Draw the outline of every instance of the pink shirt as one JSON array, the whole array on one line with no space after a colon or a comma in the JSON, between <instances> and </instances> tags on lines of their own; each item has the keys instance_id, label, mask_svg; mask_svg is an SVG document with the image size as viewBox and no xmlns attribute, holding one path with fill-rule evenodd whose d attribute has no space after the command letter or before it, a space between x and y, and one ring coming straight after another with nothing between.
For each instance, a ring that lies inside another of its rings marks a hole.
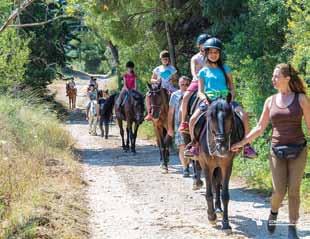
<instances>
[{"instance_id":1,"label":"pink shirt","mask_svg":"<svg viewBox=\"0 0 310 239\"><path fill-rule=\"evenodd\" d=\"M136 83L136 75L133 73L127 73L123 76L124 84L127 88L128 89L135 89Z\"/></svg>"}]
</instances>

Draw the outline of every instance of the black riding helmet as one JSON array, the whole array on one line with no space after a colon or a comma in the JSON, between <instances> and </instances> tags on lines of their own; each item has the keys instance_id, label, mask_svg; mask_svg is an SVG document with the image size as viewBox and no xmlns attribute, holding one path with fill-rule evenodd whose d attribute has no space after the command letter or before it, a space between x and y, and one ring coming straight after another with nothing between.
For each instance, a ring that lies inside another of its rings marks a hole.
<instances>
[{"instance_id":1,"label":"black riding helmet","mask_svg":"<svg viewBox=\"0 0 310 239\"><path fill-rule=\"evenodd\" d=\"M221 51L222 49L222 43L218 38L212 37L205 41L204 45L203 43L203 48L206 49L213 48L217 49Z\"/></svg>"},{"instance_id":2,"label":"black riding helmet","mask_svg":"<svg viewBox=\"0 0 310 239\"><path fill-rule=\"evenodd\" d=\"M200 34L197 38L196 43L198 46L204 44L207 39L211 38L211 35L207 34Z\"/></svg>"},{"instance_id":3,"label":"black riding helmet","mask_svg":"<svg viewBox=\"0 0 310 239\"><path fill-rule=\"evenodd\" d=\"M128 61L126 64L126 68L134 68L135 65L134 64L132 61Z\"/></svg>"}]
</instances>

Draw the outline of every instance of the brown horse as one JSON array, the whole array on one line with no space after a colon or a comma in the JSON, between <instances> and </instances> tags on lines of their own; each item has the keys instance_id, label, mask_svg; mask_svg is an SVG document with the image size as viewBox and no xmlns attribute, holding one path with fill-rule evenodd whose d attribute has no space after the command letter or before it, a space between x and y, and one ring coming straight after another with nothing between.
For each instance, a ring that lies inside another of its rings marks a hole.
<instances>
[{"instance_id":1,"label":"brown horse","mask_svg":"<svg viewBox=\"0 0 310 239\"><path fill-rule=\"evenodd\" d=\"M66 93L69 99L69 109L75 109L76 107L76 103L77 89L69 83L67 83L66 86Z\"/></svg>"},{"instance_id":2,"label":"brown horse","mask_svg":"<svg viewBox=\"0 0 310 239\"><path fill-rule=\"evenodd\" d=\"M154 128L156 136L157 144L159 148L160 152L160 156L161 168L163 173L168 173L169 151L169 146L165 140L167 133L168 116L169 104L169 94L167 90L163 88L161 88L161 84L157 85L152 85L148 84L150 98L151 106L150 108L152 117L152 121Z\"/></svg>"},{"instance_id":3,"label":"brown horse","mask_svg":"<svg viewBox=\"0 0 310 239\"><path fill-rule=\"evenodd\" d=\"M132 153L136 153L136 141L138 129L140 125L143 121L144 109L144 97L138 92L134 90L129 90L126 92L124 92L124 99L117 99L118 102L115 105L115 109L118 125L120 129L120 134L122 138L122 145L123 148L126 153L129 149L129 142L130 144L130 149ZM123 124L123 120L127 122L126 129L127 135L126 144L125 144Z\"/></svg>"},{"instance_id":4,"label":"brown horse","mask_svg":"<svg viewBox=\"0 0 310 239\"><path fill-rule=\"evenodd\" d=\"M219 98L211 103L206 113L206 122L200 138L200 154L198 159L205 173L206 185L206 197L208 208L208 219L211 223L215 223L217 218L216 213L218 212L222 212L220 200L220 191L222 191L221 195L222 203L224 208L222 222L222 230L232 230L229 224L228 215L229 189L229 182L232 170L233 160L236 154L230 151L230 146L243 138L244 132L242 122L238 116L234 113L232 105L230 104L231 98L230 95L225 99ZM215 190L216 198L215 208L214 205L212 187L214 183L217 185Z\"/></svg>"}]
</instances>

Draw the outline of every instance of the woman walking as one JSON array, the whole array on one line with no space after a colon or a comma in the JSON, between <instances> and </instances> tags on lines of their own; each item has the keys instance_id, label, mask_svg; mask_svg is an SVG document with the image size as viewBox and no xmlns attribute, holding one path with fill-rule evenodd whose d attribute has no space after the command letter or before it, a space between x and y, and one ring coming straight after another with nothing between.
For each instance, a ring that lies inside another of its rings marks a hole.
<instances>
[{"instance_id":1,"label":"woman walking","mask_svg":"<svg viewBox=\"0 0 310 239\"><path fill-rule=\"evenodd\" d=\"M309 134L310 130L310 101L306 94L305 82L301 79L295 69L290 64L278 64L273 71L272 83L274 87L278 92L274 95L270 96L265 102L263 112L257 125L246 136L243 140L232 147L234 151L253 140L262 134L271 121L272 127L272 137L270 155L270 167L272 175L273 191L271 202L271 209L267 224L267 229L272 234L275 230L278 211L285 195L288 191L289 224L288 229L288 239L298 238L296 229L296 225L299 217L300 195L300 186L306 164L307 156L307 150L305 137L302 128L302 118L304 118Z\"/></svg>"}]
</instances>

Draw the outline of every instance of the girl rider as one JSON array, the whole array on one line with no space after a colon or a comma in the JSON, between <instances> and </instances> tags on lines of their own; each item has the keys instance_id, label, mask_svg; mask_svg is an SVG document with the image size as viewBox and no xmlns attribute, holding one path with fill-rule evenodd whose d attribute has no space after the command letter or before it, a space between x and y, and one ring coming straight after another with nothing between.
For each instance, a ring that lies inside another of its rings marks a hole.
<instances>
[{"instance_id":1,"label":"girl rider","mask_svg":"<svg viewBox=\"0 0 310 239\"><path fill-rule=\"evenodd\" d=\"M157 67L153 70L153 74L151 80L151 84L157 84L161 83L162 88L164 88L171 93L177 90L173 85L173 81L177 79L177 71L175 67L170 64L170 56L168 51L166 50L165 50L160 53L160 58L162 65L161 65ZM146 100L146 106L148 114L144 119L148 121L152 120L152 116L150 111L151 107L150 97L147 93Z\"/></svg>"},{"instance_id":2,"label":"girl rider","mask_svg":"<svg viewBox=\"0 0 310 239\"><path fill-rule=\"evenodd\" d=\"M222 62L221 55L222 47L222 43L218 38L212 37L205 42L203 46L205 50L206 58L206 66L199 71L198 76L199 79L198 84L198 95L203 101L190 119L189 128L192 141L188 146L185 152L186 156L191 157L198 155L198 149L196 140L194 136L194 127L197 120L201 112L206 110L209 103L208 98L213 100L220 96L226 97L229 92L231 93L233 100L235 95L234 87L230 68ZM236 102L232 102L235 111L238 112L242 119L244 125L245 133L246 135L249 131L249 127L248 116L243 110ZM253 158L257 156L257 154L253 148L247 143L244 147L244 156L249 158Z\"/></svg>"},{"instance_id":3,"label":"girl rider","mask_svg":"<svg viewBox=\"0 0 310 239\"><path fill-rule=\"evenodd\" d=\"M211 36L207 34L200 34L198 37L196 42L199 49L199 52L192 57L191 60L190 67L191 65L191 71L193 79L190 85L184 95L181 106L181 123L179 129L180 132L184 133L188 133L188 130L189 126L187 120L186 122L187 111L189 100L193 93L198 90L198 76L197 76L200 70L204 67L205 63L205 53L203 45L207 39L211 38Z\"/></svg>"}]
</instances>

